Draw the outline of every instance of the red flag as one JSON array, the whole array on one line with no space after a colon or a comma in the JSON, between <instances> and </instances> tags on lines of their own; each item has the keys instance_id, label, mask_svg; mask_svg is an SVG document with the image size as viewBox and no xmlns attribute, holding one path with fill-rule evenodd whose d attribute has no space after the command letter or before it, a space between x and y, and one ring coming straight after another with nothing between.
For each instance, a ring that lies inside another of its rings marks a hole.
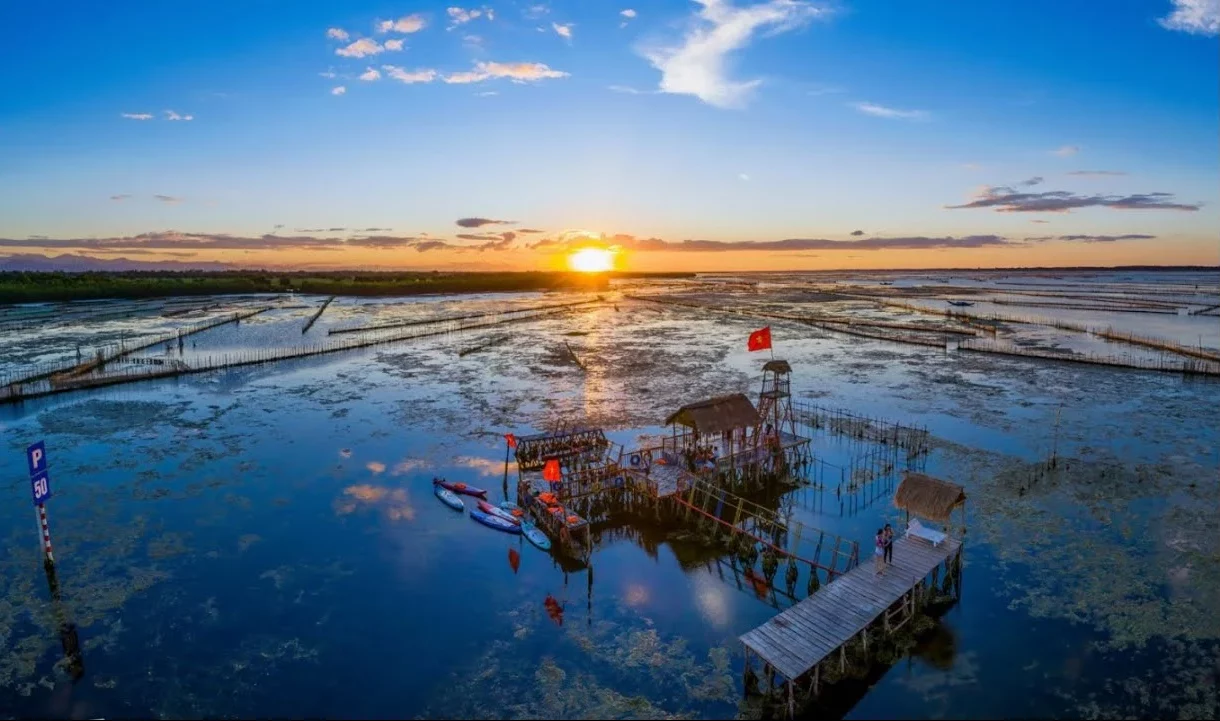
<instances>
[{"instance_id":1,"label":"red flag","mask_svg":"<svg viewBox=\"0 0 1220 721\"><path fill-rule=\"evenodd\" d=\"M749 352L771 349L771 340L770 327L768 326L753 332L749 335L747 347Z\"/></svg>"},{"instance_id":2,"label":"red flag","mask_svg":"<svg viewBox=\"0 0 1220 721\"><path fill-rule=\"evenodd\" d=\"M517 448L517 440L514 434L509 433L504 436L507 442L509 448Z\"/></svg>"},{"instance_id":3,"label":"red flag","mask_svg":"<svg viewBox=\"0 0 1220 721\"><path fill-rule=\"evenodd\" d=\"M550 459L545 462L543 473L543 479L548 482L560 482L562 479L560 465L558 459Z\"/></svg>"}]
</instances>

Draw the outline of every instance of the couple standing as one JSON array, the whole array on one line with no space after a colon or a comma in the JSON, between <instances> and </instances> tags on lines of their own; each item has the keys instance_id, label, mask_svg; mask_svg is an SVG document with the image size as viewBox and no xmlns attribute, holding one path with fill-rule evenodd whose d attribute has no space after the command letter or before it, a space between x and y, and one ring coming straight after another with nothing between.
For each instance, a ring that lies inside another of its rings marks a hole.
<instances>
[{"instance_id":1,"label":"couple standing","mask_svg":"<svg viewBox=\"0 0 1220 721\"><path fill-rule=\"evenodd\" d=\"M878 529L875 538L875 569L876 575L881 575L886 565L892 563L892 559L894 532L888 522L883 529Z\"/></svg>"}]
</instances>

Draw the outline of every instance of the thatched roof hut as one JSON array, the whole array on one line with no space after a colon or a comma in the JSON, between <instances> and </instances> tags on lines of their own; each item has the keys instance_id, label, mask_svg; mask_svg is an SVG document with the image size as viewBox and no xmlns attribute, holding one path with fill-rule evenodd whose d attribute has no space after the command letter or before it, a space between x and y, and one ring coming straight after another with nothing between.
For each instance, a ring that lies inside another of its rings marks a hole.
<instances>
[{"instance_id":1,"label":"thatched roof hut","mask_svg":"<svg viewBox=\"0 0 1220 721\"><path fill-rule=\"evenodd\" d=\"M753 428L758 426L761 420L755 407L745 395L739 393L715 398L685 405L665 419L666 425L678 424L690 428L700 435L710 435L741 428Z\"/></svg>"},{"instance_id":2,"label":"thatched roof hut","mask_svg":"<svg viewBox=\"0 0 1220 721\"><path fill-rule=\"evenodd\" d=\"M939 522L948 523L952 512L966 501L966 495L962 486L920 473L906 472L896 491L893 504L899 509L920 517Z\"/></svg>"}]
</instances>

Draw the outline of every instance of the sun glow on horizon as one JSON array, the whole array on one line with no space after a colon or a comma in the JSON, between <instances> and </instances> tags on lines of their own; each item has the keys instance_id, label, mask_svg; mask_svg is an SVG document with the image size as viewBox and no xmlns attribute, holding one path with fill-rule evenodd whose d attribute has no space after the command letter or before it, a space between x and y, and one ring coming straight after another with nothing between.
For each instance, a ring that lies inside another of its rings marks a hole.
<instances>
[{"instance_id":1,"label":"sun glow on horizon","mask_svg":"<svg viewBox=\"0 0 1220 721\"><path fill-rule=\"evenodd\" d=\"M569 255L568 260L569 267L574 271L588 273L606 272L614 268L616 252L605 248L588 247L576 250Z\"/></svg>"}]
</instances>

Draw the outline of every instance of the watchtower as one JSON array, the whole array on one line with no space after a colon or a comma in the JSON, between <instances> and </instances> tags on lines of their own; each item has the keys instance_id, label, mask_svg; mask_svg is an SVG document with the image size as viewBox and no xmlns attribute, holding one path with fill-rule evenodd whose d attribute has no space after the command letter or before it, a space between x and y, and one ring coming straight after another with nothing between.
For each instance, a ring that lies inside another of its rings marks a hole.
<instances>
[{"instance_id":1,"label":"watchtower","mask_svg":"<svg viewBox=\"0 0 1220 721\"><path fill-rule=\"evenodd\" d=\"M759 399L758 412L765 429L768 424L775 433L796 435L795 421L791 404L790 381L791 367L786 360L773 359L766 362L763 368L764 374Z\"/></svg>"}]
</instances>

